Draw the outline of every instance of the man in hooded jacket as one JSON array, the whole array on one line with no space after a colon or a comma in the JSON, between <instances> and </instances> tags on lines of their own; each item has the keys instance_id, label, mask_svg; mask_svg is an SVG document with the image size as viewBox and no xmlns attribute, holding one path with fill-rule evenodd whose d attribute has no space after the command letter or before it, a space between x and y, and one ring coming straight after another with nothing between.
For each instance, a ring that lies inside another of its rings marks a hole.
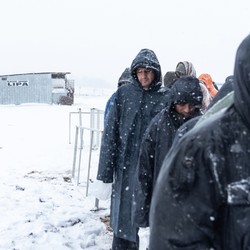
<instances>
[{"instance_id":1,"label":"man in hooded jacket","mask_svg":"<svg viewBox=\"0 0 250 250\"><path fill-rule=\"evenodd\" d=\"M110 220L114 235L112 249L138 249L136 243L138 240L137 233L138 229L132 223L132 199L134 184L134 179L141 140L148 125L152 118L164 108L165 108L168 102L168 91L161 89L161 68L158 60L154 52L148 49L142 49L134 59L131 66L132 82L119 87L115 95L114 104L111 108L104 131L101 146L97 179L107 183L112 183L111 210ZM151 76L152 80L149 84L147 81L147 76Z\"/></svg>"},{"instance_id":2,"label":"man in hooded jacket","mask_svg":"<svg viewBox=\"0 0 250 250\"><path fill-rule=\"evenodd\" d=\"M250 243L250 169L249 165L250 157L250 84L249 78L250 66L250 34L242 42L237 51L234 70L234 103L223 112L219 112L206 122L201 123L197 128L190 130L169 152L160 172L153 194L150 211L150 250L164 250L168 249L183 250L205 249L228 250L249 249Z\"/></svg>"},{"instance_id":3,"label":"man in hooded jacket","mask_svg":"<svg viewBox=\"0 0 250 250\"><path fill-rule=\"evenodd\" d=\"M222 110L232 105L233 101L233 93L234 95L233 86L233 76L231 75L226 78L225 82L219 90L218 92L206 108L205 112L204 113L201 117L196 117L190 120L184 124L177 130L173 144L177 143L180 138L184 136L188 131L197 126L202 122L209 118L213 115ZM200 85L205 87L206 88L202 83ZM203 95L203 100L204 98L204 93Z\"/></svg>"},{"instance_id":4,"label":"man in hooded jacket","mask_svg":"<svg viewBox=\"0 0 250 250\"><path fill-rule=\"evenodd\" d=\"M130 70L130 68L125 68L125 69L121 75L118 81L118 88L127 83L131 82L131 78L132 78ZM114 101L116 93L115 91L108 100L105 107L104 116L104 127L106 126L107 120L108 115L110 111L112 105L114 105Z\"/></svg>"},{"instance_id":5,"label":"man in hooded jacket","mask_svg":"<svg viewBox=\"0 0 250 250\"><path fill-rule=\"evenodd\" d=\"M198 78L187 76L185 77L179 78L173 85L170 92L170 96L171 100L169 106L161 111L151 122L145 133L141 146L139 157L135 182L134 199L134 221L137 227L149 227L149 210L153 188L155 183L163 161L172 144L176 132L179 127L191 118L202 115L200 110L202 103L202 93ZM178 110L178 106L185 107L185 112Z\"/></svg>"}]
</instances>

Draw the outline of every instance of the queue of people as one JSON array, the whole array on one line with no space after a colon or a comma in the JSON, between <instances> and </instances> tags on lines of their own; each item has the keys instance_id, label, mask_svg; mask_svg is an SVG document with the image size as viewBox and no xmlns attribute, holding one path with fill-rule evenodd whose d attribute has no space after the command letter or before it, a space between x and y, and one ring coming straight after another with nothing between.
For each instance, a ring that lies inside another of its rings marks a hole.
<instances>
[{"instance_id":1,"label":"queue of people","mask_svg":"<svg viewBox=\"0 0 250 250\"><path fill-rule=\"evenodd\" d=\"M249 101L250 87L249 83L250 61L250 34L241 43L236 54L233 79L234 99L230 106L201 123L182 137L178 143L173 146L162 166L152 199L150 211L150 241L149 250L182 249L221 249L225 250L250 249L250 205L249 201L250 187L250 172L249 163L250 141Z\"/></svg>"},{"instance_id":2,"label":"queue of people","mask_svg":"<svg viewBox=\"0 0 250 250\"><path fill-rule=\"evenodd\" d=\"M250 249L250 170L248 163L250 148L250 127L248 102L250 93L249 79L250 65L250 35L243 40L236 53L234 75L225 78L231 84L219 89L210 74L204 73L197 77L194 65L187 61L178 62L174 71L169 71L165 74L163 84L160 64L154 51L144 48L134 57L125 81L113 95L106 120L101 145L97 179L112 186L110 217L110 225L113 231L112 250L127 250L204 249ZM146 241L142 242L140 231L146 229ZM215 114L206 116L213 105ZM214 108L224 97L226 101Z\"/></svg>"}]
</instances>

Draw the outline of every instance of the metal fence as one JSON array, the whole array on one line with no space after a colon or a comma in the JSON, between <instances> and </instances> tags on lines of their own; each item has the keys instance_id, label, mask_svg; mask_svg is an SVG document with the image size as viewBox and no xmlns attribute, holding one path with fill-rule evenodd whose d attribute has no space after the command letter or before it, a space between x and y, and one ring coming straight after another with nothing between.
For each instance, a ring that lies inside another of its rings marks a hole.
<instances>
[{"instance_id":1,"label":"metal fence","mask_svg":"<svg viewBox=\"0 0 250 250\"><path fill-rule=\"evenodd\" d=\"M79 127L83 127L91 128L99 130L103 130L103 121L104 111L99 109L93 108L87 111L83 111L80 107L77 112L70 112L69 115L69 144L73 143L72 142L72 134L74 128L76 128L72 126L74 118L78 117L78 121L76 122ZM98 147L100 146L100 133L95 133L94 136L93 146Z\"/></svg>"},{"instance_id":2,"label":"metal fence","mask_svg":"<svg viewBox=\"0 0 250 250\"><path fill-rule=\"evenodd\" d=\"M77 118L75 117L78 116L78 125L75 125L74 149L73 158L72 175L72 179L76 179L76 184L79 185L80 181L83 148L84 144L84 131L88 132L90 136L89 139L88 165L87 168L86 192L86 196L88 196L90 179L91 164L92 156L92 152L100 147L103 130L103 119L104 111L97 109L93 108L88 111L83 111L80 109L76 112L69 112L69 143L71 143L72 137L71 139L73 127L72 129L73 118ZM97 198L94 205L98 208L99 202ZM89 126L85 125L89 122ZM85 118L82 117L85 116Z\"/></svg>"}]
</instances>

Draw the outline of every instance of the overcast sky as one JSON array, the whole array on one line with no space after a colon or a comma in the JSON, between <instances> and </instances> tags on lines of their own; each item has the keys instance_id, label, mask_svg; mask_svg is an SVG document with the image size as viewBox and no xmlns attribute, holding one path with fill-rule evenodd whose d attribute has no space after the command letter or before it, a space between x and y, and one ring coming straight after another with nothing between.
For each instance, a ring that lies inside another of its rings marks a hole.
<instances>
[{"instance_id":1,"label":"overcast sky","mask_svg":"<svg viewBox=\"0 0 250 250\"><path fill-rule=\"evenodd\" d=\"M9 0L0 0L0 24L1 28L0 51L1 64L0 75L7 74L52 71L69 71L74 76L80 76L98 78L116 86L119 76L126 67L130 66L133 59L142 48L148 48L154 50L161 64L163 76L167 71L174 70L178 62L184 60L191 61L194 65L198 75L202 73L210 73L215 82L223 82L227 76L233 73L235 54L240 43L250 32L250 0L244 0L143 0Z\"/></svg>"}]
</instances>

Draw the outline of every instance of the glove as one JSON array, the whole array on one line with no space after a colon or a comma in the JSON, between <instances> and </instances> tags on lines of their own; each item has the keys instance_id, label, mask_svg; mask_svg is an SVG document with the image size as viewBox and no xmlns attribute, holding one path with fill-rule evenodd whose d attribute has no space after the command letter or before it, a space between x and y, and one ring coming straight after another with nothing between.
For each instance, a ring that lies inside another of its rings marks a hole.
<instances>
[{"instance_id":1,"label":"glove","mask_svg":"<svg viewBox=\"0 0 250 250\"><path fill-rule=\"evenodd\" d=\"M97 180L93 183L92 187L92 191L91 194L100 200L107 200L111 198L112 188L112 183L104 183L101 181Z\"/></svg>"},{"instance_id":2,"label":"glove","mask_svg":"<svg viewBox=\"0 0 250 250\"><path fill-rule=\"evenodd\" d=\"M150 227L149 229L149 227L143 228L140 227L138 232L139 240L139 250L144 250L148 249L149 245Z\"/></svg>"}]
</instances>

